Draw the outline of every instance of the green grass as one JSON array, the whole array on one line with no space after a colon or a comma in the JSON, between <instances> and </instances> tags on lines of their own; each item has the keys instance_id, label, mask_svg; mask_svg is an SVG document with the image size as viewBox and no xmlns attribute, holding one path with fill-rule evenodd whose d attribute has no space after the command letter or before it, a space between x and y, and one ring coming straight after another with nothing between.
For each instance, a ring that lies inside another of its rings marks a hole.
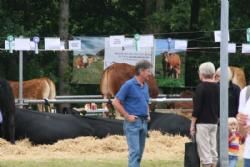
<instances>
[{"instance_id":1,"label":"green grass","mask_svg":"<svg viewBox=\"0 0 250 167\"><path fill-rule=\"evenodd\" d=\"M127 167L127 160L122 160L124 159L118 160L109 160L99 159L95 160L73 159L48 159L44 160L0 160L0 167ZM182 167L184 166L183 161L179 160L174 161L156 160L143 160L142 164L140 165L143 167ZM238 163L237 167L241 167L243 166L243 162L241 159Z\"/></svg>"},{"instance_id":2,"label":"green grass","mask_svg":"<svg viewBox=\"0 0 250 167\"><path fill-rule=\"evenodd\" d=\"M127 167L127 163L126 160L85 160L65 159L51 159L49 160L1 160L0 163L0 167ZM181 161L172 161L154 160L156 161L148 160L143 160L141 167L183 167L183 162Z\"/></svg>"},{"instance_id":3,"label":"green grass","mask_svg":"<svg viewBox=\"0 0 250 167\"><path fill-rule=\"evenodd\" d=\"M103 60L97 60L99 61L95 62L86 68L82 68L78 69L77 68L73 68L72 83L83 84L99 84L100 82L101 77L103 70Z\"/></svg>"},{"instance_id":4,"label":"green grass","mask_svg":"<svg viewBox=\"0 0 250 167\"><path fill-rule=\"evenodd\" d=\"M178 79L174 79L166 76L166 78L163 77L162 62L162 56L156 56L155 63L156 78L158 86L161 87L184 87L185 85L184 77L185 75L185 69L184 65L185 59L183 55L181 57L182 64L181 65L181 71L180 78Z\"/></svg>"}]
</instances>

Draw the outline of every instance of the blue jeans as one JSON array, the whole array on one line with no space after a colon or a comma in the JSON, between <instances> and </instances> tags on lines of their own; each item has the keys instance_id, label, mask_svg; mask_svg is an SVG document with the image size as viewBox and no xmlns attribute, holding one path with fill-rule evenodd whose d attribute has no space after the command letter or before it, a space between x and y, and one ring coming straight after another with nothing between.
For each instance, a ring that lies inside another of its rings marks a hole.
<instances>
[{"instance_id":1,"label":"blue jeans","mask_svg":"<svg viewBox=\"0 0 250 167\"><path fill-rule=\"evenodd\" d=\"M237 166L238 156L229 155L229 167L236 167Z\"/></svg>"},{"instance_id":2,"label":"blue jeans","mask_svg":"<svg viewBox=\"0 0 250 167\"><path fill-rule=\"evenodd\" d=\"M125 120L124 123L124 131L126 136L128 147L129 154L128 161L128 167L140 167L140 164L144 149L145 145L145 142L147 134L147 119L137 118L135 122L129 122Z\"/></svg>"},{"instance_id":3,"label":"blue jeans","mask_svg":"<svg viewBox=\"0 0 250 167\"><path fill-rule=\"evenodd\" d=\"M250 159L244 159L244 167L250 167Z\"/></svg>"}]
</instances>

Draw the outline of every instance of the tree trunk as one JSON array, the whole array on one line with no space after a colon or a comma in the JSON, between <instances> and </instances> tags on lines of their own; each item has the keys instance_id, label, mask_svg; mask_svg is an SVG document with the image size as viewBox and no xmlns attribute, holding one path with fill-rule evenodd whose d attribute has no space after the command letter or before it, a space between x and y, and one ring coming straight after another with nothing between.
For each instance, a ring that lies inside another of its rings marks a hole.
<instances>
[{"instance_id":1,"label":"tree trunk","mask_svg":"<svg viewBox=\"0 0 250 167\"><path fill-rule=\"evenodd\" d=\"M200 0L192 0L191 13L190 26L190 30L197 30L198 28L199 17L200 5Z\"/></svg>"},{"instance_id":2,"label":"tree trunk","mask_svg":"<svg viewBox=\"0 0 250 167\"><path fill-rule=\"evenodd\" d=\"M195 31L199 30L199 18L200 4L200 0L192 0L191 10L190 25L190 31ZM193 60L193 57L198 55L200 53L197 53L187 52L185 68L185 73L188 74L193 74L191 73L195 70L192 68L195 68L192 64L191 60ZM193 86L194 84L194 80L191 80L191 75L185 75L185 85L188 86ZM198 45L197 41L193 40L193 41L188 42L188 48L193 47L197 47ZM188 35L188 38L193 39L198 37L202 34L198 33L191 34L193 33L191 33L189 37Z\"/></svg>"},{"instance_id":3,"label":"tree trunk","mask_svg":"<svg viewBox=\"0 0 250 167\"><path fill-rule=\"evenodd\" d=\"M68 52L66 51L62 51L58 53L59 63L59 94L62 95L67 95L69 94L69 90L67 87L68 85L67 76L65 76L66 72L69 67L69 59ZM69 31L68 33L69 25L69 0L61 0L60 3L60 7L59 26L59 31L60 39L64 41L66 45L68 42ZM59 107L59 111L62 111L64 107L68 107L71 105L67 104L61 104Z\"/></svg>"},{"instance_id":4,"label":"tree trunk","mask_svg":"<svg viewBox=\"0 0 250 167\"><path fill-rule=\"evenodd\" d=\"M152 12L152 7L153 5L152 0L144 0L144 17L145 17L149 16Z\"/></svg>"},{"instance_id":5,"label":"tree trunk","mask_svg":"<svg viewBox=\"0 0 250 167\"><path fill-rule=\"evenodd\" d=\"M163 0L156 0L156 9L157 11L161 11L164 10L165 5L165 1Z\"/></svg>"},{"instance_id":6,"label":"tree trunk","mask_svg":"<svg viewBox=\"0 0 250 167\"><path fill-rule=\"evenodd\" d=\"M144 18L146 18L151 15L154 7L154 0L144 0ZM146 20L145 25L144 33L150 33L151 29L151 25L147 23L149 22L147 21Z\"/></svg>"}]
</instances>

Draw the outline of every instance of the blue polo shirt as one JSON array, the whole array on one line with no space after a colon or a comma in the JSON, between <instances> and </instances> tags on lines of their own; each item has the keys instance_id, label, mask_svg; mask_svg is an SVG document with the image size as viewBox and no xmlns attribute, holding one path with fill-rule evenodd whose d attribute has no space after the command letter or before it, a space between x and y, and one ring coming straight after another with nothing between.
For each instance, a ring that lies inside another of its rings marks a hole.
<instances>
[{"instance_id":1,"label":"blue polo shirt","mask_svg":"<svg viewBox=\"0 0 250 167\"><path fill-rule=\"evenodd\" d=\"M140 84L136 79L134 76L133 78L127 81L122 85L120 89L116 95L116 98L120 100L122 103L125 109L129 114L139 116L147 116L148 114L149 93L149 89L147 83L144 82L144 84L142 87Z\"/></svg>"}]
</instances>

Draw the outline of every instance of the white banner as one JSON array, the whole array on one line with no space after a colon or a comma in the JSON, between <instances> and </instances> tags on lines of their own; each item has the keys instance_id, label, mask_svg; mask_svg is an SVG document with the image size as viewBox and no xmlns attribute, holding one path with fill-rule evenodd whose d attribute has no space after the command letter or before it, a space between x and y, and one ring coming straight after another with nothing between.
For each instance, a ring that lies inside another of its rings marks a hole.
<instances>
[{"instance_id":1,"label":"white banner","mask_svg":"<svg viewBox=\"0 0 250 167\"><path fill-rule=\"evenodd\" d=\"M114 63L125 63L129 64L134 65L139 61L142 60L146 60L152 63L154 69L154 57L155 59L154 52L154 48L152 47L144 47L139 49L141 50L136 50L135 44L133 38L125 38L124 47L122 48L111 48L110 45L110 38L105 38L105 50L104 65L104 69Z\"/></svg>"}]
</instances>

